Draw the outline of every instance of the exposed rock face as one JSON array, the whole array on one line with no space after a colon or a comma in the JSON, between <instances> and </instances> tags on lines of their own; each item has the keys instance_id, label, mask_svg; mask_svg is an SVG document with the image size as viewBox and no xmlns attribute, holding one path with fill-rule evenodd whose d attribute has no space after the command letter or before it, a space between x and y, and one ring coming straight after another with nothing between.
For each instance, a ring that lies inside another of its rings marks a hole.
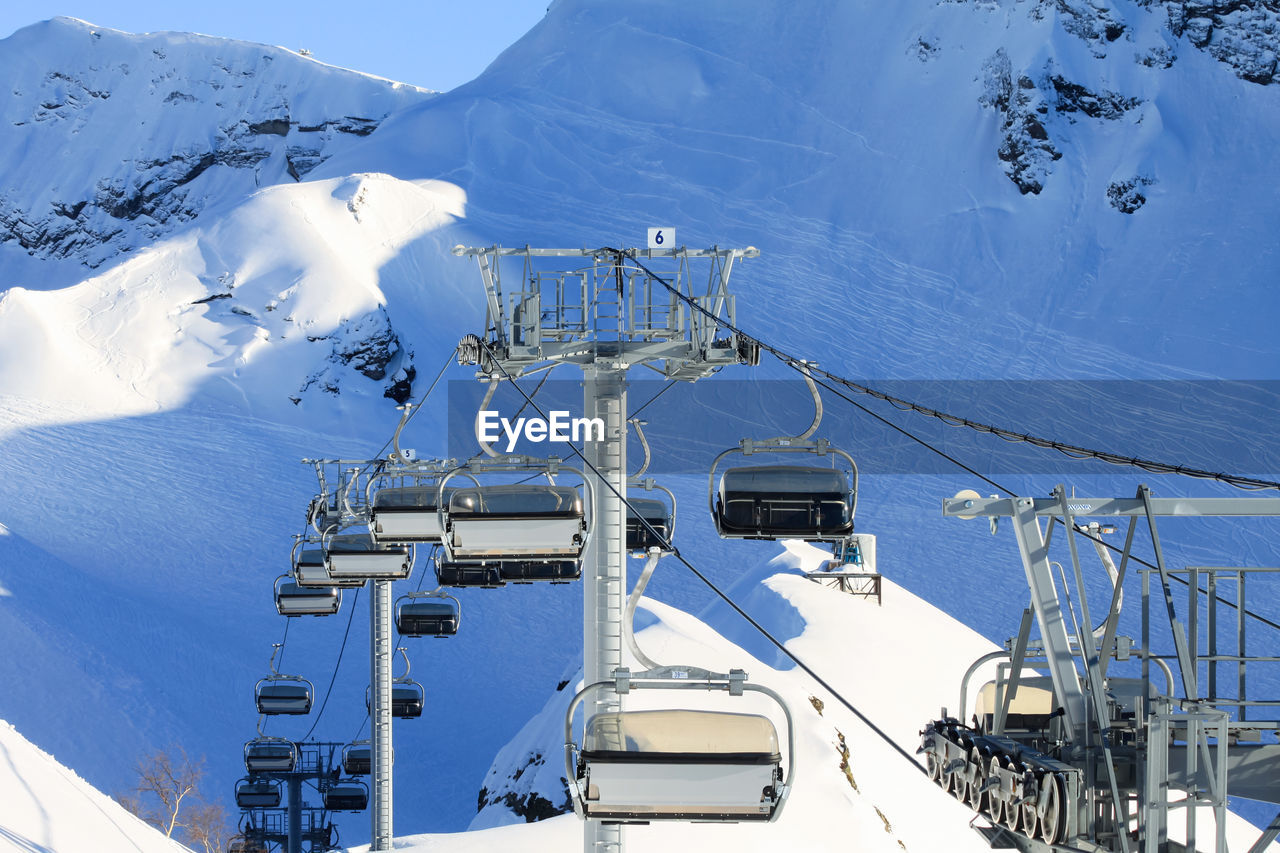
<instances>
[{"instance_id":1,"label":"exposed rock face","mask_svg":"<svg viewBox=\"0 0 1280 853\"><path fill-rule=\"evenodd\" d=\"M1084 118L1112 122L1141 122L1142 99L1123 92L1084 84L1065 75L1050 58L1037 68L1015 69L1003 47L987 59L978 77L984 89L979 102L999 115L1001 140L996 153L1006 173L1024 195L1041 193L1062 154L1063 127L1052 119L1074 123ZM1147 45L1133 55L1135 61L1149 68L1170 68L1176 60L1180 37L1232 67L1241 78L1264 85L1280 80L1276 57L1280 52L1280 0L1132 0L1140 8L1128 10L1128 15L1166 13L1169 36L1167 44ZM1024 14L1039 22L1050 18L1066 32L1086 43L1096 60L1117 61L1116 46L1136 40L1120 7L1126 0L1037 0L1029 5L1016 4L1008 14ZM1142 189L1152 184L1149 178L1139 176L1112 183L1107 190L1108 202L1123 213L1135 213L1147 201ZM985 0L945 0L989 9L1000 8ZM933 53L920 53L923 62Z\"/></svg>"},{"instance_id":2,"label":"exposed rock face","mask_svg":"<svg viewBox=\"0 0 1280 853\"><path fill-rule=\"evenodd\" d=\"M1127 181L1114 182L1109 185L1107 192L1108 199L1111 206L1123 213L1132 214L1142 207L1147 201L1143 189L1154 183L1152 179L1140 176Z\"/></svg>"},{"instance_id":3,"label":"exposed rock face","mask_svg":"<svg viewBox=\"0 0 1280 853\"><path fill-rule=\"evenodd\" d=\"M341 393L342 368L349 368L368 379L384 383L383 396L402 404L410 398L416 371L412 363L413 353L404 349L384 307L380 307L375 311L346 323L332 334L308 338L310 342L329 341L332 346L325 366L308 377L300 389L302 393L313 387L332 394Z\"/></svg>"},{"instance_id":4,"label":"exposed rock face","mask_svg":"<svg viewBox=\"0 0 1280 853\"><path fill-rule=\"evenodd\" d=\"M996 155L1006 164L1005 172L1023 194L1039 194L1051 170L1051 164L1063 156L1049 137L1044 121L1049 111L1049 106L1036 84L1028 77L1020 75L1015 82L1009 58L1001 48L985 65L983 76L984 86L983 105L994 109L1001 117L1002 142Z\"/></svg>"},{"instance_id":5,"label":"exposed rock face","mask_svg":"<svg viewBox=\"0 0 1280 853\"><path fill-rule=\"evenodd\" d=\"M62 18L24 29L0 43L0 68L11 91L0 109L0 155L21 179L8 181L0 197L0 242L14 242L35 257L74 259L92 269L189 221L214 200L225 201L269 184L301 179L327 158L374 131L387 114L433 95L425 91L323 66L283 49L184 34L132 35Z\"/></svg>"},{"instance_id":6,"label":"exposed rock face","mask_svg":"<svg viewBox=\"0 0 1280 853\"><path fill-rule=\"evenodd\" d=\"M1280 52L1280 0L1138 0L1140 5L1167 9L1169 30L1176 36L1185 37L1193 45L1232 67L1241 78L1264 85L1280 82L1280 70L1277 66L1277 56Z\"/></svg>"},{"instance_id":7,"label":"exposed rock face","mask_svg":"<svg viewBox=\"0 0 1280 853\"><path fill-rule=\"evenodd\" d=\"M523 787L517 784L527 770L536 769L545 764L545 756L537 752L528 755L525 764L519 767L504 781L503 790L490 791L487 787L482 787L478 794L477 812L483 811L487 806L501 805L530 823L567 813L573 810L566 780L560 780L564 787L562 804L557 805L536 790L517 790Z\"/></svg>"}]
</instances>

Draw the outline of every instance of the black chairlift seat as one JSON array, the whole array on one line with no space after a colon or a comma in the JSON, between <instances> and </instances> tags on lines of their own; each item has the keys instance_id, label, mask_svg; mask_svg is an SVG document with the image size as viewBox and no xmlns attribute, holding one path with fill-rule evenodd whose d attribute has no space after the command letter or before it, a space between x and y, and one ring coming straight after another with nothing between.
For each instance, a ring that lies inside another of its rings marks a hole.
<instances>
[{"instance_id":1,"label":"black chairlift seat","mask_svg":"<svg viewBox=\"0 0 1280 853\"><path fill-rule=\"evenodd\" d=\"M626 523L626 551L646 550L651 547L662 547L664 543L640 522L642 518L664 539L670 541L670 510L666 503L658 499L646 498L629 498Z\"/></svg>"},{"instance_id":2,"label":"black chairlift seat","mask_svg":"<svg viewBox=\"0 0 1280 853\"><path fill-rule=\"evenodd\" d=\"M372 758L372 746L366 742L355 742L344 747L342 755L342 768L344 773L349 776L359 776L371 774Z\"/></svg>"},{"instance_id":3,"label":"black chairlift seat","mask_svg":"<svg viewBox=\"0 0 1280 853\"><path fill-rule=\"evenodd\" d=\"M408 578L412 568L412 553L409 545L375 544L369 533L358 533L336 534L325 538L325 565L330 579L379 579L392 580Z\"/></svg>"},{"instance_id":4,"label":"black chairlift seat","mask_svg":"<svg viewBox=\"0 0 1280 853\"><path fill-rule=\"evenodd\" d=\"M364 783L357 780L339 780L325 789L322 794L323 807L330 811L364 811L368 805L368 788Z\"/></svg>"},{"instance_id":5,"label":"black chairlift seat","mask_svg":"<svg viewBox=\"0 0 1280 853\"><path fill-rule=\"evenodd\" d=\"M441 586L463 588L499 588L506 584L496 563L462 562L441 559L437 560L436 567L437 581Z\"/></svg>"},{"instance_id":6,"label":"black chairlift seat","mask_svg":"<svg viewBox=\"0 0 1280 853\"><path fill-rule=\"evenodd\" d=\"M834 468L778 465L728 468L721 477L714 513L718 534L725 538L773 539L792 538L813 541L826 541L842 538L853 532L852 497L846 474Z\"/></svg>"},{"instance_id":7,"label":"black chairlift seat","mask_svg":"<svg viewBox=\"0 0 1280 853\"><path fill-rule=\"evenodd\" d=\"M440 543L443 535L438 504L439 490L438 485L422 485L387 487L380 488L374 493L371 504L370 529L376 541L380 543ZM447 506L454 489L446 488L444 492L444 502Z\"/></svg>"},{"instance_id":8,"label":"black chairlift seat","mask_svg":"<svg viewBox=\"0 0 1280 853\"><path fill-rule=\"evenodd\" d=\"M505 561L499 564L499 574L503 581L518 584L524 584L536 582L567 583L580 578L582 573L582 562L577 560L541 561Z\"/></svg>"},{"instance_id":9,"label":"black chairlift seat","mask_svg":"<svg viewBox=\"0 0 1280 853\"><path fill-rule=\"evenodd\" d=\"M365 578L333 579L329 575L324 556L324 551L317 545L310 548L301 548L295 555L293 566L293 580L298 586L309 589L332 588L358 588L364 584Z\"/></svg>"},{"instance_id":10,"label":"black chairlift seat","mask_svg":"<svg viewBox=\"0 0 1280 853\"><path fill-rule=\"evenodd\" d=\"M255 696L258 712L265 715L304 715L310 713L313 692L311 682L297 677L273 676L259 681L255 689Z\"/></svg>"},{"instance_id":11,"label":"black chairlift seat","mask_svg":"<svg viewBox=\"0 0 1280 853\"><path fill-rule=\"evenodd\" d=\"M582 498L575 487L531 484L516 484L462 488L457 489L450 498L447 518L447 546L452 560L579 559L584 546L586 525Z\"/></svg>"},{"instance_id":12,"label":"black chairlift seat","mask_svg":"<svg viewBox=\"0 0 1280 853\"><path fill-rule=\"evenodd\" d=\"M424 709L424 691L422 685L414 680L393 682L391 692L391 716L400 719L409 719L421 717ZM366 707L368 711L372 711L371 697L367 689L366 694Z\"/></svg>"},{"instance_id":13,"label":"black chairlift seat","mask_svg":"<svg viewBox=\"0 0 1280 853\"><path fill-rule=\"evenodd\" d=\"M275 586L275 600L278 614L288 617L311 616L324 616L336 614L341 606L341 590L334 586L316 587L301 586L297 582L280 579Z\"/></svg>"},{"instance_id":14,"label":"black chairlift seat","mask_svg":"<svg viewBox=\"0 0 1280 853\"><path fill-rule=\"evenodd\" d=\"M437 597L401 600L396 609L396 629L402 636L417 637L444 637L456 635L461 617L455 600Z\"/></svg>"},{"instance_id":15,"label":"black chairlift seat","mask_svg":"<svg viewBox=\"0 0 1280 853\"><path fill-rule=\"evenodd\" d=\"M235 797L237 807L242 809L259 808L278 808L281 801L281 790L278 782L269 780L246 780L239 781L236 787Z\"/></svg>"},{"instance_id":16,"label":"black chairlift seat","mask_svg":"<svg viewBox=\"0 0 1280 853\"><path fill-rule=\"evenodd\" d=\"M284 739L264 738L247 742L244 749L245 767L250 774L274 772L293 772L297 762L297 749L293 743Z\"/></svg>"},{"instance_id":17,"label":"black chairlift seat","mask_svg":"<svg viewBox=\"0 0 1280 853\"><path fill-rule=\"evenodd\" d=\"M672 710L604 712L589 718L579 760L579 777L587 794L583 803L586 818L631 821L676 820L703 821L768 821L781 800L776 792L782 779L781 757L776 729L768 718L760 715L676 709Z\"/></svg>"}]
</instances>

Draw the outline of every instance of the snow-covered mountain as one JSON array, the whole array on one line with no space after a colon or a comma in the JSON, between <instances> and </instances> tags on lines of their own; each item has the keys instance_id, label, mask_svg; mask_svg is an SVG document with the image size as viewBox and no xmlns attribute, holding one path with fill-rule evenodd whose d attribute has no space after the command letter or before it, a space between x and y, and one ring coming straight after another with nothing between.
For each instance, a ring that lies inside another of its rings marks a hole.
<instances>
[{"instance_id":1,"label":"snow-covered mountain","mask_svg":"<svg viewBox=\"0 0 1280 853\"><path fill-rule=\"evenodd\" d=\"M181 34L132 35L61 18L0 41L0 62L13 91L0 126L0 288L0 586L0 647L23 653L0 656L0 716L104 790L126 788L134 754L157 743L196 743L229 796L253 722L249 695L283 629L268 600L314 486L302 456L371 457L391 434L397 401L421 395L463 334L478 331L483 311L475 269L447 253L450 245L636 245L650 224L675 224L681 243L760 246L733 274L741 326L847 376L886 378L1280 378L1272 225L1279 212L1280 88L1275 81L1276 11L1268 3L1009 0L781 3L557 0L543 21L470 84L440 95L326 66L282 49ZM544 705L579 658L579 590L523 588L466 597L462 637L413 646L414 674L428 684L427 718L398 728L397 826L404 832L463 830L471 821L493 757ZM1023 592L1016 563L972 573L939 569L985 561L993 540L938 516L938 498L976 484L961 475L864 477L859 519L881 538L885 572L998 642L1014 630ZM364 608L350 596L341 617L292 625L284 664L327 684L351 613L350 647L315 737L351 741L362 729ZM721 543L692 509L681 523L681 551L725 582L768 556L756 545ZM676 572L654 586L665 604L700 613L707 592ZM421 414L412 441L423 454L444 450L444 399ZM739 439L701 415L683 420L693 443L723 447ZM1072 471L1008 477L1010 488L1041 494ZM707 624L772 666L731 619L702 614ZM1260 564L1274 564L1274 536L1237 541ZM701 506L705 478L674 482L683 507ZM1131 493L1141 478L1091 476L1101 492ZM867 425L833 441L889 442ZM301 738L311 723L271 726L272 732ZM343 822L345 840L360 839L362 819Z\"/></svg>"}]
</instances>

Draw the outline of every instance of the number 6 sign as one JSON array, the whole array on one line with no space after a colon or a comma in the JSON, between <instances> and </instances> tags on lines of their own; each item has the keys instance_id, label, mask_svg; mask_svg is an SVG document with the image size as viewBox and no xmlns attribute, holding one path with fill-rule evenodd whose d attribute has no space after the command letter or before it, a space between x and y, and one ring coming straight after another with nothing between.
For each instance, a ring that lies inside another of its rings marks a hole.
<instances>
[{"instance_id":1,"label":"number 6 sign","mask_svg":"<svg viewBox=\"0 0 1280 853\"><path fill-rule=\"evenodd\" d=\"M673 248L675 244L675 229L668 227L648 228L648 249L666 249Z\"/></svg>"}]
</instances>

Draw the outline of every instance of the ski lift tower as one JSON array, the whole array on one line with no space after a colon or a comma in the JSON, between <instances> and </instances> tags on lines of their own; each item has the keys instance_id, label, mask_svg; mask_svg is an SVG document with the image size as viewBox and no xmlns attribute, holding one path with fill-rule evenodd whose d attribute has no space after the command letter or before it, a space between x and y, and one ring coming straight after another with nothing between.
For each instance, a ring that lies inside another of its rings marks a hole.
<instances>
[{"instance_id":1,"label":"ski lift tower","mask_svg":"<svg viewBox=\"0 0 1280 853\"><path fill-rule=\"evenodd\" d=\"M594 531L584 563L584 675L587 684L609 680L622 662L622 617L626 594L625 561L625 522L627 411L626 374L633 365L646 365L671 380L695 381L729 364L758 364L758 343L735 333L718 336L720 321L735 324L734 301L727 288L735 260L759 256L756 248L696 250L675 246L674 229L651 228L646 249L470 248L456 245L452 253L476 258L488 301L483 340L465 340L460 348L478 368L477 375L490 381L525 376L566 362L580 365L584 378L584 418L604 421L604 440L585 441L584 454L592 472ZM585 853L622 853L621 826L587 819L584 831ZM588 713L620 710L618 695L602 692L588 698ZM696 276L701 292L694 292Z\"/></svg>"}]
</instances>

